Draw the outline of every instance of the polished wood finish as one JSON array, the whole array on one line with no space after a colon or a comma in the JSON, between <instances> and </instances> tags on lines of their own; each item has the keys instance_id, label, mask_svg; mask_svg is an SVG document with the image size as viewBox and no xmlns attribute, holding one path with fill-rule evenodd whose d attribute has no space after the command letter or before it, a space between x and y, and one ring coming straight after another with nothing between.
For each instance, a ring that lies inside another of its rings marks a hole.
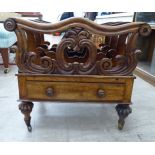
<instances>
[{"instance_id":1,"label":"polished wood finish","mask_svg":"<svg viewBox=\"0 0 155 155\"><path fill-rule=\"evenodd\" d=\"M78 101L89 101L114 104L118 103L117 110L119 117L118 128L122 129L124 124L124 120L131 111L129 107L131 103L131 99L134 77L132 73L138 63L136 57L141 51L136 48L136 40L139 35L147 36L150 32L150 27L145 23L140 22L120 24L111 24L99 25L86 19L80 18L71 18L55 24L43 23L38 23L18 18L8 19L4 24L5 28L10 31L15 31L18 41L18 45L16 51L16 60L19 70L18 78L19 90L19 99L26 104L33 101ZM52 34L56 32L64 32L65 34L58 45L44 41L44 34Z\"/></svg>"},{"instance_id":2,"label":"polished wood finish","mask_svg":"<svg viewBox=\"0 0 155 155\"><path fill-rule=\"evenodd\" d=\"M9 69L9 57L8 48L1 48L0 51L2 57L3 63L5 70L4 68L4 73L8 73Z\"/></svg>"},{"instance_id":3,"label":"polished wood finish","mask_svg":"<svg viewBox=\"0 0 155 155\"><path fill-rule=\"evenodd\" d=\"M49 101L57 100L76 101L108 101L112 102L116 101L124 104L129 104L131 101L131 96L134 77L135 76L129 76L125 78L124 78L117 76L114 77L110 76L99 76L101 77L93 76L77 76L79 77L73 76L51 76L47 75L42 76L38 75L26 76L26 78L24 74L23 74L18 75L18 76L20 95L20 99L23 100L31 100L36 101L40 100Z\"/></svg>"}]
</instances>

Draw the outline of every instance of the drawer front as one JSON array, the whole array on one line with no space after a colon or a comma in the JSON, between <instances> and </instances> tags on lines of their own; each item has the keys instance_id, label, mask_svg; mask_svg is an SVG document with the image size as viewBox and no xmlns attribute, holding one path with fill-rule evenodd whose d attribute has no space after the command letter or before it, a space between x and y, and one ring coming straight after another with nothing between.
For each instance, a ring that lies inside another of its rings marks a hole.
<instances>
[{"instance_id":1,"label":"drawer front","mask_svg":"<svg viewBox=\"0 0 155 155\"><path fill-rule=\"evenodd\" d=\"M110 83L92 83L86 82L82 83L68 82L52 82L34 81L26 81L26 97L27 99L40 100L62 100L81 101L122 101L124 96L124 94L125 84L121 83L120 84Z\"/></svg>"}]
</instances>

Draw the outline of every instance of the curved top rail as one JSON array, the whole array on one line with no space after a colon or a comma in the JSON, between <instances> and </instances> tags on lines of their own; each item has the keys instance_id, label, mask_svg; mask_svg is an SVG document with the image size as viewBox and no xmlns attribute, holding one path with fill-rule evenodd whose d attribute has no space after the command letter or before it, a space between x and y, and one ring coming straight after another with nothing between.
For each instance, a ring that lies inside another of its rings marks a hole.
<instances>
[{"instance_id":1,"label":"curved top rail","mask_svg":"<svg viewBox=\"0 0 155 155\"><path fill-rule=\"evenodd\" d=\"M110 35L118 35L123 33L132 32L138 30L139 30L140 34L145 36L149 34L151 30L150 26L147 24L143 22L136 22L128 23L120 25L113 26L109 25L100 25L94 22L84 18L79 18L73 17L53 24L51 23L39 23L35 22L20 18L10 18L5 21L4 26L8 31L13 31L17 28L23 28L28 30L32 30L37 32L46 33L53 33L59 31L63 31L70 28L75 27L82 27L88 30L97 34Z\"/></svg>"}]
</instances>

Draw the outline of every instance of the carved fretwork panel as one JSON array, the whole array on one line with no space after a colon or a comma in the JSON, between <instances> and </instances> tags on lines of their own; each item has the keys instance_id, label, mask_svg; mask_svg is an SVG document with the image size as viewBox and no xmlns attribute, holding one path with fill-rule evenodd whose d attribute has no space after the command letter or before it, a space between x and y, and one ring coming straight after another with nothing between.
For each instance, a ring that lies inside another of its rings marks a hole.
<instances>
[{"instance_id":1,"label":"carved fretwork panel","mask_svg":"<svg viewBox=\"0 0 155 155\"><path fill-rule=\"evenodd\" d=\"M133 24L129 23L124 25L120 25L120 23L114 24L104 25L100 26L94 23L89 22L82 19L75 18L65 23L55 25L55 30L51 25L47 26L43 25L42 28L38 28L38 24L34 30L33 26L37 23L30 25L27 23L27 26L24 25L23 21L11 19L5 22L5 28L11 31L15 30L18 39L17 58L16 62L21 72L37 74L39 73L44 74L65 74L69 75L73 74L82 75L88 75L92 74L99 75L131 75L137 64L136 56L141 52L136 49L136 41L139 34L144 35L148 35L150 32L150 28L147 24L143 23ZM44 41L44 34L48 34L56 31L61 31L65 32L64 36L58 44L50 43ZM10 23L13 28L12 29L8 26Z\"/></svg>"},{"instance_id":2,"label":"carved fretwork panel","mask_svg":"<svg viewBox=\"0 0 155 155\"><path fill-rule=\"evenodd\" d=\"M57 51L58 52L60 50L64 56L64 60L69 63L73 63L75 62L82 63L86 63L84 62L88 61L89 55L92 55L88 52L90 51L90 47L94 46L90 39L90 33L81 28L74 28L67 31L66 32L62 39L62 40L58 46ZM63 43L64 48L62 46ZM61 49L62 47L63 49Z\"/></svg>"}]
</instances>

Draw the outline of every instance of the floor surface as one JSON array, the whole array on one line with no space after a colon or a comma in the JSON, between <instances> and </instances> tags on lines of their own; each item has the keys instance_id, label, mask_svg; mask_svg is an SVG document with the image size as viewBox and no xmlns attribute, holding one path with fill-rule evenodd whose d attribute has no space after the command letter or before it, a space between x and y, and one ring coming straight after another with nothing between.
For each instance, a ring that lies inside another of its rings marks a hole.
<instances>
[{"instance_id":1,"label":"floor surface","mask_svg":"<svg viewBox=\"0 0 155 155\"><path fill-rule=\"evenodd\" d=\"M1 113L0 122L0 141L15 142L21 142L26 141L33 142L46 142L51 141L49 142L66 141L64 142L77 141L81 142L83 141L90 142L88 141L98 142L96 141L109 142L119 142L117 141L125 142L129 141L133 142L146 141L155 141L155 88L148 83L139 78L135 80L132 99L133 105L131 105L133 111L126 120L126 123L123 130L119 131L117 128L117 123L118 117L115 108L114 104L110 105L104 104L77 103L71 104L73 103L53 102L53 104L49 103L51 102L43 103L35 102L34 105L33 112L31 113L32 119L31 123L34 130L30 133L28 132L23 120L23 116L18 109L19 102L17 102L18 96L18 87L17 80L15 74L17 70L16 66L11 66L11 71L7 74L3 74L3 68L4 67L0 66L0 115Z\"/></svg>"}]
</instances>

